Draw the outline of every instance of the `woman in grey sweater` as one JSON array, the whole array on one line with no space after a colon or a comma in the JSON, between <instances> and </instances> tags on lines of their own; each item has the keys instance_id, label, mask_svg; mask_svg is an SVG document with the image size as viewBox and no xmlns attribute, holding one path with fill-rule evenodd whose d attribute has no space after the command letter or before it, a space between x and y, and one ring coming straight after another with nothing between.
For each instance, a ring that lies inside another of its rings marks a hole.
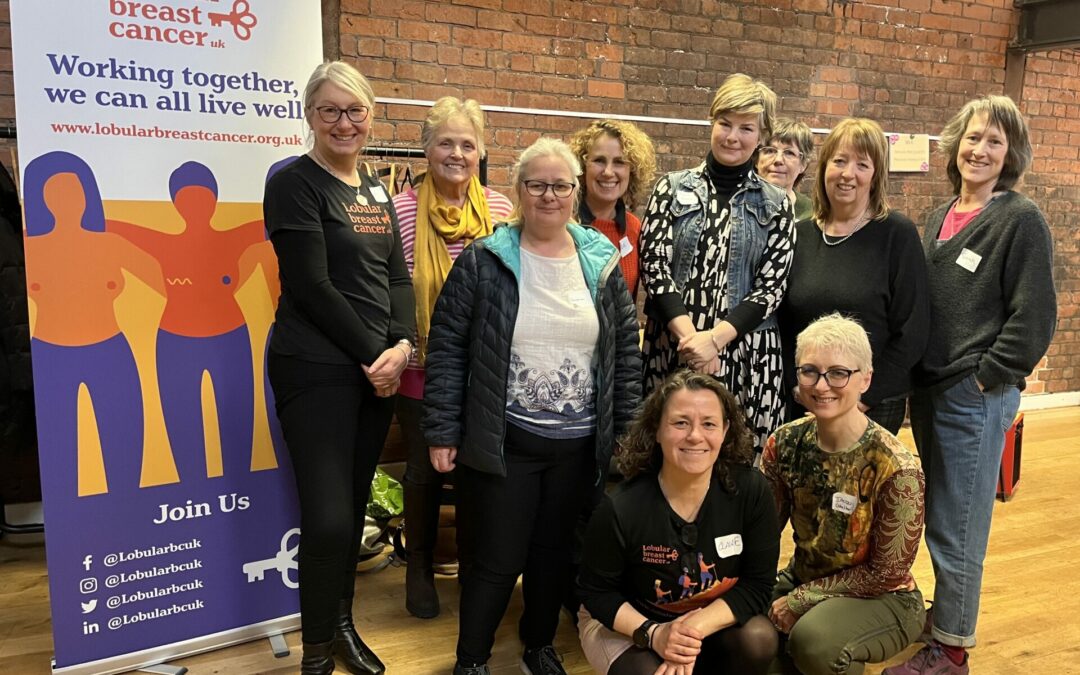
<instances>
[{"instance_id":1,"label":"woman in grey sweater","mask_svg":"<svg viewBox=\"0 0 1080 675\"><path fill-rule=\"evenodd\" d=\"M1032 155L1027 126L1014 102L1005 96L986 96L968 102L942 131L941 148L948 158L947 171L957 197L930 213L923 237L929 275L932 319L928 347L916 376L920 386L911 402L912 427L927 480L925 537L937 580L927 646L905 664L885 670L886 675L914 675L920 673L967 674L967 648L974 646L982 574L1005 431L1012 424L1026 378L1046 351L1055 328L1056 310L1051 235L1044 217L1032 201L1012 190L1030 163Z\"/></svg>"}]
</instances>

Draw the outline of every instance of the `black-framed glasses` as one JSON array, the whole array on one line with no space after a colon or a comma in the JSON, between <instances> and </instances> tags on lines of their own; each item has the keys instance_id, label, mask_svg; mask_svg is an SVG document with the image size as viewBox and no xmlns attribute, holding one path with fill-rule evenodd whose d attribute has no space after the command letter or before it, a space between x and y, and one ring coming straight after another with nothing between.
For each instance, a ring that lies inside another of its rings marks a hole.
<instances>
[{"instance_id":1,"label":"black-framed glasses","mask_svg":"<svg viewBox=\"0 0 1080 675\"><path fill-rule=\"evenodd\" d=\"M543 181L535 180L524 180L522 182L529 194L535 197L542 197L550 188L553 194L558 198L565 198L570 196L573 192L576 186L572 183L561 182L553 183L547 183Z\"/></svg>"},{"instance_id":2,"label":"black-framed glasses","mask_svg":"<svg viewBox=\"0 0 1080 675\"><path fill-rule=\"evenodd\" d=\"M369 107L356 105L345 109L334 106L320 106L315 108L320 118L324 123L331 124L336 124L344 113L351 123L361 123L366 120L370 112Z\"/></svg>"},{"instance_id":3,"label":"black-framed glasses","mask_svg":"<svg viewBox=\"0 0 1080 675\"><path fill-rule=\"evenodd\" d=\"M822 372L811 366L800 366L797 370L797 378L800 385L811 387L816 385L823 376L830 387L841 388L845 387L848 383L852 374L862 371L861 369L831 368L826 371Z\"/></svg>"},{"instance_id":4,"label":"black-framed glasses","mask_svg":"<svg viewBox=\"0 0 1080 675\"><path fill-rule=\"evenodd\" d=\"M759 149L759 155L771 161L776 155L779 152L784 160L792 163L801 160L802 156L801 154L789 148L779 149L772 146L764 146Z\"/></svg>"}]
</instances>

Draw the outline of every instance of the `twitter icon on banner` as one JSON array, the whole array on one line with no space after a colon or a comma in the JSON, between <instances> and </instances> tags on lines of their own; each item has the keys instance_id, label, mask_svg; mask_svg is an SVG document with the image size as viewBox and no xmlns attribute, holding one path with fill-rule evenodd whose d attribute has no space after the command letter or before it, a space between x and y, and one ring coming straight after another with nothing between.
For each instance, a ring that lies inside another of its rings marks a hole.
<instances>
[{"instance_id":1,"label":"twitter icon on banner","mask_svg":"<svg viewBox=\"0 0 1080 675\"><path fill-rule=\"evenodd\" d=\"M93 599L88 602L81 602L82 614L88 614L92 612L96 609L97 603L97 599Z\"/></svg>"}]
</instances>

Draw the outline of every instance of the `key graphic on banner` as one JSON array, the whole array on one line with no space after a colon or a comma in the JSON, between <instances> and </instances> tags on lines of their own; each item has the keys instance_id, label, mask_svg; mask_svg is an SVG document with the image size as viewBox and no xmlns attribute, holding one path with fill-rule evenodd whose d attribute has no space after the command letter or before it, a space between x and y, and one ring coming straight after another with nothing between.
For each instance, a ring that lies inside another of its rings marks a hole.
<instances>
[{"instance_id":1,"label":"key graphic on banner","mask_svg":"<svg viewBox=\"0 0 1080 675\"><path fill-rule=\"evenodd\" d=\"M267 559L252 561L244 564L242 570L247 576L248 584L264 580L266 571L275 570L279 572L283 584L290 588L296 589L300 585L289 577L289 570L298 570L298 563L296 559L300 532L299 528L292 528L283 535L280 545L280 549L275 556ZM293 536L297 537L295 546L289 548L289 539Z\"/></svg>"}]
</instances>

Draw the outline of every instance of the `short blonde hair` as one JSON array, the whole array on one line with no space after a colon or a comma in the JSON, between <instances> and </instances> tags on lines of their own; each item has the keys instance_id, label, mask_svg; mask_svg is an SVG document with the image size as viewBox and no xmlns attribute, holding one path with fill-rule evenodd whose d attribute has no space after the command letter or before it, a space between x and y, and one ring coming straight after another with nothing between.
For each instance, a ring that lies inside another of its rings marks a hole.
<instances>
[{"instance_id":1,"label":"short blonde hair","mask_svg":"<svg viewBox=\"0 0 1080 675\"><path fill-rule=\"evenodd\" d=\"M977 115L986 115L989 125L996 126L1004 132L1008 143L1008 147L1002 170L994 187L995 191L1009 190L1015 186L1031 164L1033 153L1029 137L1028 126L1016 104L1008 96L988 95L971 100L946 124L941 134L939 150L947 158L947 173L955 194L959 194L962 182L957 163L959 145L971 119Z\"/></svg>"},{"instance_id":2,"label":"short blonde hair","mask_svg":"<svg viewBox=\"0 0 1080 675\"><path fill-rule=\"evenodd\" d=\"M513 209L507 220L510 224L522 225L522 215L521 206L524 187L522 180L525 172L529 164L538 159L552 157L563 161L571 175L571 182L575 185L571 214L577 214L580 197L580 186L581 164L569 146L564 142L558 139L550 137L540 137L520 154L512 170L512 185Z\"/></svg>"},{"instance_id":3,"label":"short blonde hair","mask_svg":"<svg viewBox=\"0 0 1080 675\"><path fill-rule=\"evenodd\" d=\"M810 350L829 350L841 355L851 357L859 370L869 373L873 371L872 351L868 336L864 328L853 319L834 312L820 317L813 322L797 336L795 352L797 365L801 362L804 355Z\"/></svg>"},{"instance_id":4,"label":"short blonde hair","mask_svg":"<svg viewBox=\"0 0 1080 675\"><path fill-rule=\"evenodd\" d=\"M887 200L888 182L888 143L881 127L872 120L864 118L846 118L836 125L823 142L819 156L819 167L816 175L814 189L814 219L819 223L827 223L831 215L831 207L825 188L825 177L827 165L844 146L850 145L856 152L869 158L874 163L874 174L871 184L869 199L869 209L874 220L887 217L890 208Z\"/></svg>"},{"instance_id":5,"label":"short blonde hair","mask_svg":"<svg viewBox=\"0 0 1080 675\"><path fill-rule=\"evenodd\" d=\"M314 104L314 98L320 88L324 83L329 82L335 85L356 97L361 104L369 109L369 116L373 114L375 102L373 89L367 79L353 66L343 61L324 62L316 67L309 79L303 93L303 104L305 112L310 112Z\"/></svg>"},{"instance_id":6,"label":"short blonde hair","mask_svg":"<svg viewBox=\"0 0 1080 675\"><path fill-rule=\"evenodd\" d=\"M628 209L632 209L648 195L657 166L655 151L652 139L633 123L619 120L597 120L574 133L570 141L570 147L584 167L589 153L597 141L604 136L610 136L619 142L630 167L630 178L624 202Z\"/></svg>"},{"instance_id":7,"label":"short blonde hair","mask_svg":"<svg viewBox=\"0 0 1080 675\"><path fill-rule=\"evenodd\" d=\"M813 135L809 126L801 122L785 118L776 118L775 127L771 135L763 144L768 145L774 142L786 143L795 146L802 155L802 160L808 168L814 149ZM794 181L793 187L797 187L806 175L805 169Z\"/></svg>"},{"instance_id":8,"label":"short blonde hair","mask_svg":"<svg viewBox=\"0 0 1080 675\"><path fill-rule=\"evenodd\" d=\"M735 113L740 114L755 113L759 115L760 137L765 138L771 136L776 113L776 94L762 82L742 73L735 73L726 78L716 92L710 108L710 119L714 121L719 117L727 113Z\"/></svg>"},{"instance_id":9,"label":"short blonde hair","mask_svg":"<svg viewBox=\"0 0 1080 675\"><path fill-rule=\"evenodd\" d=\"M478 102L472 99L463 100L452 96L444 96L435 101L424 120L421 131L421 145L426 152L434 143L437 135L442 126L455 117L462 117L470 123L473 129L477 148L481 157L485 154L484 139L484 131L485 125L484 114Z\"/></svg>"}]
</instances>

